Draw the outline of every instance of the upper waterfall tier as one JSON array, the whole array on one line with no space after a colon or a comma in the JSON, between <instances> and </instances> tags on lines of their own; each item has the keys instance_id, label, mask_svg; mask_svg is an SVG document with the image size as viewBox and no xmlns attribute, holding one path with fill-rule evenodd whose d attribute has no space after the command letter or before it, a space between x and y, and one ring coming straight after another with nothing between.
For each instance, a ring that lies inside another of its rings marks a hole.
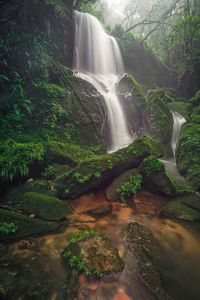
<instances>
[{"instance_id":1,"label":"upper waterfall tier","mask_svg":"<svg viewBox=\"0 0 200 300\"><path fill-rule=\"evenodd\" d=\"M87 13L75 12L76 34L75 41L74 70L76 70L78 76L92 84L104 97L107 109L107 129L109 140L107 147L108 152L113 152L130 144L133 140L130 135L124 111L116 92L115 88L115 84L118 79L124 72L124 67L122 58L119 47L115 39L106 33L98 20L93 16Z\"/></svg>"}]
</instances>

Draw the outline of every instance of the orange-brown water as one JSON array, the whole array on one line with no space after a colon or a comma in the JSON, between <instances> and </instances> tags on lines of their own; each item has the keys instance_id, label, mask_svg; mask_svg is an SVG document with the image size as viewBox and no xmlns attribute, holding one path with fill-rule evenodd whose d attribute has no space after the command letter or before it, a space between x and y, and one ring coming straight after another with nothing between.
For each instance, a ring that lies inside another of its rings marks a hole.
<instances>
[{"instance_id":1,"label":"orange-brown water","mask_svg":"<svg viewBox=\"0 0 200 300\"><path fill-rule=\"evenodd\" d=\"M56 233L40 237L28 239L28 247L22 247L22 241L12 243L7 246L7 250L6 257L16 258L18 262L38 266L47 273L52 282L49 299L63 299L59 295L61 290L67 283L65 280L65 272L61 255L62 250L66 247L68 238L70 234L81 229L90 228L109 234L112 241L118 248L121 257L123 257L126 247L126 242L120 232L126 229L127 224L133 221L137 221L148 227L158 241L160 246L161 258L160 267L164 277L167 290L173 296L175 300L200 300L199 286L200 282L200 239L197 233L196 227L179 223L171 220L158 217L158 210L165 204L167 200L144 191L140 196L135 196L132 208L121 202L112 202L112 214L96 219L90 216L85 211L107 203L103 193L85 195L72 202L73 213L68 217L69 221L69 225L61 232ZM135 279L132 283L128 282L128 273L135 265L132 263L126 265L124 271L120 274L106 276L100 280L81 275L79 281L79 286L76 300L149 300L154 299L150 293Z\"/></svg>"}]
</instances>

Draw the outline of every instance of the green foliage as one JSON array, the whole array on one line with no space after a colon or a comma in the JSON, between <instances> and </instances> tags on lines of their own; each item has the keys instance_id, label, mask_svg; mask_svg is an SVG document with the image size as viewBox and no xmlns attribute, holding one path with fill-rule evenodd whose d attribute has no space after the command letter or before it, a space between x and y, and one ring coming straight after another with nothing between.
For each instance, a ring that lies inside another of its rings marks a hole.
<instances>
[{"instance_id":1,"label":"green foliage","mask_svg":"<svg viewBox=\"0 0 200 300\"><path fill-rule=\"evenodd\" d=\"M18 228L18 226L17 226L13 223L0 222L0 234L6 235L11 234L16 232Z\"/></svg>"},{"instance_id":2,"label":"green foliage","mask_svg":"<svg viewBox=\"0 0 200 300\"><path fill-rule=\"evenodd\" d=\"M200 63L200 55L199 51L200 45L200 16L193 15L189 16L179 19L178 21L172 29L168 39L170 50L170 54L171 60L174 65L177 69L179 76L182 76L187 69L192 73L195 67L195 64Z\"/></svg>"},{"instance_id":3,"label":"green foliage","mask_svg":"<svg viewBox=\"0 0 200 300\"><path fill-rule=\"evenodd\" d=\"M97 236L101 235L96 231L91 229L87 229L87 230L80 231L72 234L69 239L69 242L72 243L77 243L86 239L89 238L96 236Z\"/></svg>"},{"instance_id":4,"label":"green foliage","mask_svg":"<svg viewBox=\"0 0 200 300\"><path fill-rule=\"evenodd\" d=\"M200 189L200 168L199 170L200 162L200 108L196 107L193 111L190 118L187 123L183 125L179 139L176 152L178 168L181 174L185 175L188 180L192 185L195 189Z\"/></svg>"},{"instance_id":5,"label":"green foliage","mask_svg":"<svg viewBox=\"0 0 200 300\"><path fill-rule=\"evenodd\" d=\"M119 194L121 199L124 200L130 198L133 194L137 194L141 189L141 187L143 180L141 175L137 173L135 174L130 176L130 178L124 183L123 183L117 191Z\"/></svg>"},{"instance_id":6,"label":"green foliage","mask_svg":"<svg viewBox=\"0 0 200 300\"><path fill-rule=\"evenodd\" d=\"M18 143L13 140L10 139L5 142L1 142L0 145L0 175L2 179L12 181L15 176L17 175L24 176L28 175L29 171L29 167L33 162L42 160L44 155L44 149L42 144L40 143Z\"/></svg>"},{"instance_id":7,"label":"green foliage","mask_svg":"<svg viewBox=\"0 0 200 300\"><path fill-rule=\"evenodd\" d=\"M154 173L157 172L164 171L165 169L165 168L164 164L153 155L151 155L144 159L143 164L142 163L143 167L143 168L145 175L149 176Z\"/></svg>"},{"instance_id":8,"label":"green foliage","mask_svg":"<svg viewBox=\"0 0 200 300\"><path fill-rule=\"evenodd\" d=\"M69 245L67 249L63 252L63 257L67 259L71 267L76 269L81 272L84 272L87 276L90 275L95 275L98 277L102 277L103 275L104 274L97 269L87 267L84 262L81 254L77 253L75 256L74 251L70 250L71 246L74 250L76 244L82 241L95 236L99 236L100 234L94 230L90 229L87 230L85 230L77 232L71 235L69 239Z\"/></svg>"},{"instance_id":9,"label":"green foliage","mask_svg":"<svg viewBox=\"0 0 200 300\"><path fill-rule=\"evenodd\" d=\"M192 108L191 104L185 101L186 102L178 101L173 101L169 103L168 104L169 108L174 112L177 112L183 116L187 119L188 119Z\"/></svg>"},{"instance_id":10,"label":"green foliage","mask_svg":"<svg viewBox=\"0 0 200 300\"><path fill-rule=\"evenodd\" d=\"M172 184L175 188L178 194L179 192L182 195L187 195L192 193L195 191L190 186L178 180L177 180L168 174L169 175L167 175L170 180Z\"/></svg>"},{"instance_id":11,"label":"green foliage","mask_svg":"<svg viewBox=\"0 0 200 300\"><path fill-rule=\"evenodd\" d=\"M50 165L51 166L47 166L42 174L46 179L55 179L57 175L57 173L55 167L54 167Z\"/></svg>"}]
</instances>

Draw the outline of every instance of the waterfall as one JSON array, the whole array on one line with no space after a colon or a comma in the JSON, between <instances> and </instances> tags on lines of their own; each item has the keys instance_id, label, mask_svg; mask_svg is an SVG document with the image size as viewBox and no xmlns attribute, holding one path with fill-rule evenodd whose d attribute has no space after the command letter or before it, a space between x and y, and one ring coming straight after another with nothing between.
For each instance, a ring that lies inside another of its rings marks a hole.
<instances>
[{"instance_id":1,"label":"waterfall","mask_svg":"<svg viewBox=\"0 0 200 300\"><path fill-rule=\"evenodd\" d=\"M125 115L115 89L115 84L119 78L124 72L124 66L119 47L115 39L106 33L98 20L93 16L87 13L76 12L75 13L76 32L75 41L74 69L79 77L91 83L102 95L104 97L107 109L107 115L109 126L110 145L108 145L108 152L113 152L128 145L132 142L132 138L129 133L128 125L126 121Z\"/></svg>"},{"instance_id":2,"label":"waterfall","mask_svg":"<svg viewBox=\"0 0 200 300\"><path fill-rule=\"evenodd\" d=\"M186 122L185 118L181 115L179 113L175 112L172 111L173 119L174 120L173 127L173 132L172 136L171 145L174 156L175 158L175 153L178 140L181 129L181 126Z\"/></svg>"}]
</instances>

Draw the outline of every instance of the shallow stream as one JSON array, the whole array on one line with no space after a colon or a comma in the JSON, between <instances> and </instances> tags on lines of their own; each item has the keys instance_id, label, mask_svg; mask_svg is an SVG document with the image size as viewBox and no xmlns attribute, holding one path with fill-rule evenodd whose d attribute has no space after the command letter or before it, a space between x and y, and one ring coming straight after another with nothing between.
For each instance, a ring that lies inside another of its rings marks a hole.
<instances>
[{"instance_id":1,"label":"shallow stream","mask_svg":"<svg viewBox=\"0 0 200 300\"><path fill-rule=\"evenodd\" d=\"M34 290L27 296L26 290L27 286L25 284L23 289L16 288L12 299L65 299L65 289L68 283L66 279L66 273L61 255L62 250L67 246L67 239L70 234L81 229L92 228L105 233L109 234L110 238L118 248L120 254L123 258L126 248L126 241L121 233L124 231L128 223L136 221L146 226L154 236L158 242L159 248L159 267L167 292L176 300L200 300L200 291L199 287L200 281L200 244L199 225L184 223L179 223L173 220L159 218L158 213L160 208L167 200L159 196L156 196L148 192L142 192L140 196L136 196L132 202L131 207L121 202L112 202L112 214L96 219L85 213L87 210L92 209L107 202L103 193L85 195L72 202L73 212L68 218L70 223L61 231L57 233L35 238L30 238L7 244L4 253L1 257L1 261L13 262L27 267L30 273L24 275L24 281L30 280L30 291L33 280L39 280L38 286L38 290L44 289L44 297L39 296ZM123 273L107 276L102 279L87 278L81 274L79 280L79 284L77 300L150 300L156 299L142 283L138 280L136 272L134 272L134 262L126 258L126 263Z\"/></svg>"}]
</instances>

